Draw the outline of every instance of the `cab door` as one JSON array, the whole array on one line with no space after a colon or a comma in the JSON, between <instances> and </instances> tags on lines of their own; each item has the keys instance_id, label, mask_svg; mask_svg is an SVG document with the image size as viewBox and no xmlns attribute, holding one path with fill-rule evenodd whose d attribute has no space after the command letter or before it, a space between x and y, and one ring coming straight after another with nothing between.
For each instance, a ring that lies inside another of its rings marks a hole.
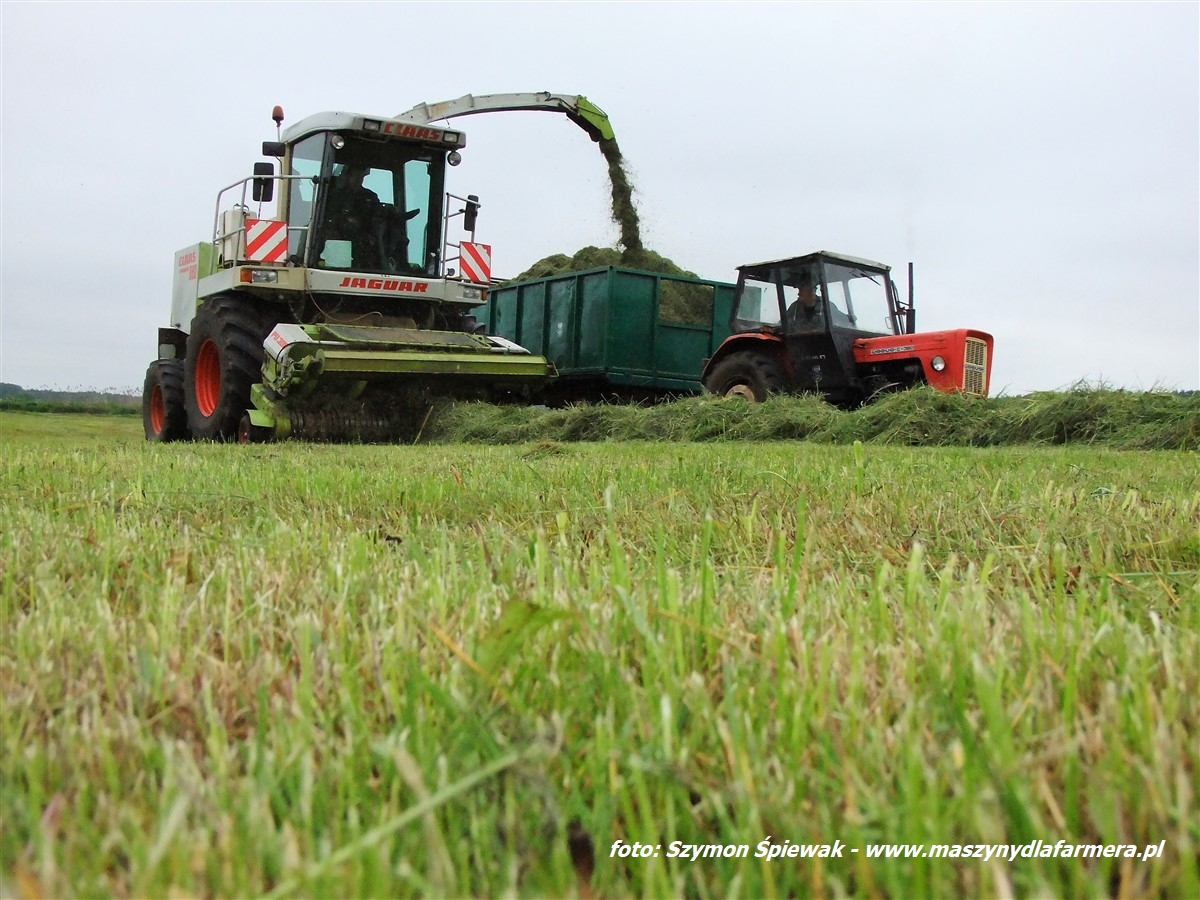
<instances>
[{"instance_id":1,"label":"cab door","mask_svg":"<svg viewBox=\"0 0 1200 900\"><path fill-rule=\"evenodd\" d=\"M791 366L795 391L821 393L833 402L840 402L853 392L852 375L853 371L852 338L834 325L835 311L830 307L828 290L819 267L813 265L803 270L781 272L779 284L784 312L783 323L784 336Z\"/></svg>"}]
</instances>

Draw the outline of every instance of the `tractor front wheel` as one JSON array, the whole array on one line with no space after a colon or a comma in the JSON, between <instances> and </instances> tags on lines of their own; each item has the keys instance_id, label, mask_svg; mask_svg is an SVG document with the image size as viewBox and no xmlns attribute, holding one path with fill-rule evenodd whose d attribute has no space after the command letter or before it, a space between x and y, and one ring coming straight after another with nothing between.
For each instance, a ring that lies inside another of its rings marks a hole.
<instances>
[{"instance_id":1,"label":"tractor front wheel","mask_svg":"<svg viewBox=\"0 0 1200 900\"><path fill-rule=\"evenodd\" d=\"M182 360L159 360L150 364L147 370L143 392L143 422L146 439L151 442L162 443L188 439L189 435L184 395L184 366Z\"/></svg>"},{"instance_id":2,"label":"tractor front wheel","mask_svg":"<svg viewBox=\"0 0 1200 900\"><path fill-rule=\"evenodd\" d=\"M218 296L206 300L198 310L188 337L184 371L184 391L188 423L196 439L223 441L237 437L242 416L249 407L251 386L260 380L264 355L263 342L272 327L242 298Z\"/></svg>"},{"instance_id":3,"label":"tractor front wheel","mask_svg":"<svg viewBox=\"0 0 1200 900\"><path fill-rule=\"evenodd\" d=\"M787 383L786 377L777 359L760 353L744 351L732 354L716 366L705 381L705 389L721 397L743 399L754 403L766 401L768 394L786 391Z\"/></svg>"}]
</instances>

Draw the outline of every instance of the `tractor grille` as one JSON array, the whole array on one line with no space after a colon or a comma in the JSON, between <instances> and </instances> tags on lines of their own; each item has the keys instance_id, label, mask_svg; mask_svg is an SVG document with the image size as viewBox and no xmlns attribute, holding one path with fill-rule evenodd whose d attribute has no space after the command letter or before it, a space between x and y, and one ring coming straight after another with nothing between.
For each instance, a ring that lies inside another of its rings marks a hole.
<instances>
[{"instance_id":1,"label":"tractor grille","mask_svg":"<svg viewBox=\"0 0 1200 900\"><path fill-rule=\"evenodd\" d=\"M975 338L967 338L965 344L965 357L963 377L963 389L964 393L986 396L987 390L986 378L987 366L987 345L985 341Z\"/></svg>"}]
</instances>

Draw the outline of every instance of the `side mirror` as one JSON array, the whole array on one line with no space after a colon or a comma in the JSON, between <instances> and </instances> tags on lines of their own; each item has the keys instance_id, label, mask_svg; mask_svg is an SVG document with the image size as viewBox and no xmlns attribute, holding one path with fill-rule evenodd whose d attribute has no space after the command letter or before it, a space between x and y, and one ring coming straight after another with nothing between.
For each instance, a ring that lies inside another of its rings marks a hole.
<instances>
[{"instance_id":1,"label":"side mirror","mask_svg":"<svg viewBox=\"0 0 1200 900\"><path fill-rule=\"evenodd\" d=\"M266 162L260 162L253 165L252 199L256 202L269 202L273 199L274 167L272 163Z\"/></svg>"},{"instance_id":2,"label":"side mirror","mask_svg":"<svg viewBox=\"0 0 1200 900\"><path fill-rule=\"evenodd\" d=\"M281 142L276 142L264 141L262 145L262 152L265 157L283 158L286 146Z\"/></svg>"},{"instance_id":3,"label":"side mirror","mask_svg":"<svg viewBox=\"0 0 1200 900\"><path fill-rule=\"evenodd\" d=\"M478 213L480 206L477 195L469 194L467 197L467 204L464 210L464 227L466 231L474 232L476 228Z\"/></svg>"}]
</instances>

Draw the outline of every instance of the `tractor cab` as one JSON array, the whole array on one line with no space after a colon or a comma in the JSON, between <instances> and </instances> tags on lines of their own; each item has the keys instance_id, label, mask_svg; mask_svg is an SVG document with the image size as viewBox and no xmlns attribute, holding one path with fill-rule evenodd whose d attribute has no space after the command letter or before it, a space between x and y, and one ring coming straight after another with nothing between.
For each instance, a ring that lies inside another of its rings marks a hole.
<instances>
[{"instance_id":1,"label":"tractor cab","mask_svg":"<svg viewBox=\"0 0 1200 900\"><path fill-rule=\"evenodd\" d=\"M279 210L288 228L287 259L291 264L315 269L340 270L382 275L438 277L441 263L445 175L447 163L457 163L457 152L465 143L465 136L459 131L344 113L323 113L305 118L284 132L282 144L266 144L264 151L280 150L287 189Z\"/></svg>"},{"instance_id":2,"label":"tractor cab","mask_svg":"<svg viewBox=\"0 0 1200 900\"><path fill-rule=\"evenodd\" d=\"M732 333L763 331L787 336L806 337L844 332L863 337L891 336L910 332L910 307L901 304L887 265L825 253L814 253L802 257L748 265L739 268L739 279L731 323Z\"/></svg>"}]
</instances>

